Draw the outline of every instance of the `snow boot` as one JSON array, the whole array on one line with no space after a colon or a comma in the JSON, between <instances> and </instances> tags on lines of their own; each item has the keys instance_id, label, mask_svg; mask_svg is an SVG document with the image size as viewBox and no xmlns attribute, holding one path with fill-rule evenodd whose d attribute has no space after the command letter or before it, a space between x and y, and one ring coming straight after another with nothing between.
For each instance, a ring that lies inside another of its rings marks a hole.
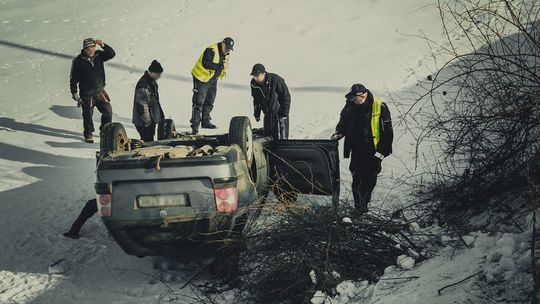
<instances>
[{"instance_id":1,"label":"snow boot","mask_svg":"<svg viewBox=\"0 0 540 304\"><path fill-rule=\"evenodd\" d=\"M210 129L216 129L217 127L217 126L213 124L209 121L208 121L201 123L201 128Z\"/></svg>"},{"instance_id":2,"label":"snow boot","mask_svg":"<svg viewBox=\"0 0 540 304\"><path fill-rule=\"evenodd\" d=\"M75 239L79 239L80 237L78 233L74 233L70 231L67 232L62 235L67 238Z\"/></svg>"},{"instance_id":3,"label":"snow boot","mask_svg":"<svg viewBox=\"0 0 540 304\"><path fill-rule=\"evenodd\" d=\"M93 135L91 134L89 135L84 135L84 139L86 143L94 143Z\"/></svg>"}]
</instances>

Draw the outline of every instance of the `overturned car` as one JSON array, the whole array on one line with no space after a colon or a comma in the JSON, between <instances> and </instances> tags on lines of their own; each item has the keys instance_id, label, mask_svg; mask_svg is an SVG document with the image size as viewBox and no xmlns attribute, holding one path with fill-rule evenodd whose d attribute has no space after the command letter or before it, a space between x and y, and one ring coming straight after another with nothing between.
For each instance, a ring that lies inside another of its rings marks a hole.
<instances>
[{"instance_id":1,"label":"overturned car","mask_svg":"<svg viewBox=\"0 0 540 304\"><path fill-rule=\"evenodd\" d=\"M121 123L110 123L104 127L97 159L97 179L95 185L99 215L116 241L127 254L139 256L166 255L210 255L220 241L242 232L245 226L255 221L270 190L279 198L286 194L293 198L299 193L331 196L335 205L339 199L339 162L337 141L327 140L276 140L263 136L263 129L252 129L248 117L232 117L228 134L198 136L176 133L172 119L165 120L158 126L158 141L146 142L130 139Z\"/></svg>"}]
</instances>

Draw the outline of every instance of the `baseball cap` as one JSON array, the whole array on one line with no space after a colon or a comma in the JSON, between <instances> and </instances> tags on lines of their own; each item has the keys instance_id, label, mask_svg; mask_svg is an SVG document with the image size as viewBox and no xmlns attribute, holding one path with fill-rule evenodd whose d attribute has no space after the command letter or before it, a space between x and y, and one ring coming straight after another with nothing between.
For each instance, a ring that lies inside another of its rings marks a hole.
<instances>
[{"instance_id":1,"label":"baseball cap","mask_svg":"<svg viewBox=\"0 0 540 304\"><path fill-rule=\"evenodd\" d=\"M345 96L345 97L347 100L351 100L356 96L364 94L367 90L365 86L361 84L357 83L359 84L354 84L352 85L350 90Z\"/></svg>"},{"instance_id":2,"label":"baseball cap","mask_svg":"<svg viewBox=\"0 0 540 304\"><path fill-rule=\"evenodd\" d=\"M83 40L83 48L92 47L96 46L96 43L94 39L92 38L87 38Z\"/></svg>"},{"instance_id":3,"label":"baseball cap","mask_svg":"<svg viewBox=\"0 0 540 304\"><path fill-rule=\"evenodd\" d=\"M230 50L235 50L233 49L234 45L234 40L232 39L233 38L227 37L223 39L222 43L224 43L227 49Z\"/></svg>"},{"instance_id":4,"label":"baseball cap","mask_svg":"<svg viewBox=\"0 0 540 304\"><path fill-rule=\"evenodd\" d=\"M265 68L263 64L258 63L253 66L252 71L250 75L253 76L255 76L265 72Z\"/></svg>"}]
</instances>

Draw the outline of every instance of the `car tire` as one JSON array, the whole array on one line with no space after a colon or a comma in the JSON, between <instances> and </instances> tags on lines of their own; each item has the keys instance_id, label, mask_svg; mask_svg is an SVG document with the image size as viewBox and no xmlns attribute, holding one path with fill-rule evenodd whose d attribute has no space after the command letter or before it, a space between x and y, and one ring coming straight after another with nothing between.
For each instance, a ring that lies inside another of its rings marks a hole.
<instances>
[{"instance_id":1,"label":"car tire","mask_svg":"<svg viewBox=\"0 0 540 304\"><path fill-rule=\"evenodd\" d=\"M253 161L254 156L253 149L253 136L252 129L249 118L245 116L236 116L231 119L229 127L229 132L228 136L229 140L229 145L236 144L240 147L244 154L249 168L250 168Z\"/></svg>"},{"instance_id":2,"label":"car tire","mask_svg":"<svg viewBox=\"0 0 540 304\"><path fill-rule=\"evenodd\" d=\"M171 119L162 119L158 125L157 136L158 140L164 140L173 138L174 134L176 131L174 121Z\"/></svg>"},{"instance_id":3,"label":"car tire","mask_svg":"<svg viewBox=\"0 0 540 304\"><path fill-rule=\"evenodd\" d=\"M103 128L100 135L100 151L102 155L106 155L109 153L129 150L130 146L130 140L127 134L125 129L121 123L115 122L107 123Z\"/></svg>"},{"instance_id":4,"label":"car tire","mask_svg":"<svg viewBox=\"0 0 540 304\"><path fill-rule=\"evenodd\" d=\"M259 199L266 198L268 194L269 190L269 174L267 158L266 154L265 154L263 145L259 141L254 141L253 146L253 151L254 157L251 166L249 167L251 179L255 185L257 190L257 194Z\"/></svg>"}]
</instances>

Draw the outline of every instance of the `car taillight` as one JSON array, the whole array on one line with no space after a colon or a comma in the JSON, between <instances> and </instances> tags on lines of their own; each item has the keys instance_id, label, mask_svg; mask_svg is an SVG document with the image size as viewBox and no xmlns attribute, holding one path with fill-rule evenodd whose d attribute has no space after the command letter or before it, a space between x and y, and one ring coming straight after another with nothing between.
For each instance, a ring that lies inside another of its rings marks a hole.
<instances>
[{"instance_id":1,"label":"car taillight","mask_svg":"<svg viewBox=\"0 0 540 304\"><path fill-rule=\"evenodd\" d=\"M97 194L98 211L100 216L103 217L107 217L111 216L112 210L112 194Z\"/></svg>"},{"instance_id":2,"label":"car taillight","mask_svg":"<svg viewBox=\"0 0 540 304\"><path fill-rule=\"evenodd\" d=\"M233 212L237 210L238 204L238 191L236 187L230 188L223 188L214 190L216 201L216 207L218 212Z\"/></svg>"}]
</instances>

